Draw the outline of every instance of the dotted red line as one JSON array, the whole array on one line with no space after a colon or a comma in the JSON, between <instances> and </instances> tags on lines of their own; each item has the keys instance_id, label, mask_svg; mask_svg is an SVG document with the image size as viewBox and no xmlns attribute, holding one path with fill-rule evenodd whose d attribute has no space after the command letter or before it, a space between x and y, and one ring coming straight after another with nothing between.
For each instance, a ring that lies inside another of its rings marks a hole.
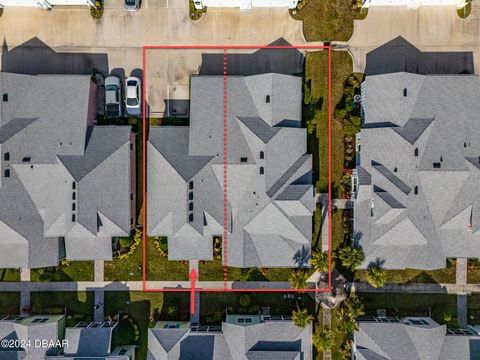
<instances>
[{"instance_id":1,"label":"dotted red line","mask_svg":"<svg viewBox=\"0 0 480 360\"><path fill-rule=\"evenodd\" d=\"M223 110L223 148L224 150L223 155L224 179L223 183L224 203L224 219L223 250L223 260L224 290L227 290L227 246L228 224L228 210L227 187L227 162L228 158L227 139L227 81L227 53L225 48L223 51L223 103L224 101Z\"/></svg>"}]
</instances>

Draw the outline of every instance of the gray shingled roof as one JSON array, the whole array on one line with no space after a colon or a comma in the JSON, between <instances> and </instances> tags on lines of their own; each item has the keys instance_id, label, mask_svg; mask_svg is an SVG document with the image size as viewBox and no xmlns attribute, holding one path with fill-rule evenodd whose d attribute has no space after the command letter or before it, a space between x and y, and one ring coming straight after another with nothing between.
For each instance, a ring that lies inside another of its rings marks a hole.
<instances>
[{"instance_id":1,"label":"gray shingled roof","mask_svg":"<svg viewBox=\"0 0 480 360\"><path fill-rule=\"evenodd\" d=\"M43 359L47 352L50 348L44 348L34 344L35 340L39 340L56 341L58 338L58 334L61 329L59 322L63 317L63 315L33 315L22 321L12 321L8 320L0 321L0 340L6 339L9 340L19 340L25 343L30 339L31 346L23 348L4 348L0 349L0 359L5 360L19 359L28 360L34 360ZM48 322L36 323L31 323L35 318L48 318Z\"/></svg>"},{"instance_id":2,"label":"gray shingled roof","mask_svg":"<svg viewBox=\"0 0 480 360\"><path fill-rule=\"evenodd\" d=\"M162 360L174 360L178 359L185 360L193 360L197 359L208 360L254 360L258 359L267 360L312 360L312 347L311 343L312 329L310 325L303 329L296 326L290 321L263 321L254 325L242 325L227 323L222 323L222 332L192 332L188 330L165 329L157 328L149 329L148 346L149 350L149 359ZM165 346L168 342L168 351ZM183 332L183 336L179 336Z\"/></svg>"},{"instance_id":3,"label":"gray shingled roof","mask_svg":"<svg viewBox=\"0 0 480 360\"><path fill-rule=\"evenodd\" d=\"M249 77L235 76L228 77L228 111L227 116L228 136L228 225L230 233L228 265L239 267L291 267L308 266L311 240L311 218L315 207L312 180L312 157L306 153L306 131L301 128L302 78L276 74L266 74ZM192 76L191 84L190 127L152 127L149 132L147 173L148 191L147 231L150 236L168 236L169 256L171 260L193 259L212 260L212 235L223 235L223 187L224 179L223 156L223 76Z\"/></svg>"},{"instance_id":4,"label":"gray shingled roof","mask_svg":"<svg viewBox=\"0 0 480 360\"><path fill-rule=\"evenodd\" d=\"M354 332L355 352L357 360L452 360L465 360L476 359L480 357L480 335L446 335L446 326L438 324L430 318L422 318L428 325L414 325L405 318L400 322L389 323L385 322L367 322L359 321L358 330Z\"/></svg>"},{"instance_id":5,"label":"gray shingled roof","mask_svg":"<svg viewBox=\"0 0 480 360\"><path fill-rule=\"evenodd\" d=\"M90 93L94 89L89 76L25 75L0 73L0 89L3 94L8 94L8 100L0 103L0 148L1 152L0 211L0 267L4 268L15 267L42 267L56 265L65 247L67 259L76 260L111 259L111 236L128 236L130 228L130 127L87 127ZM6 169L10 172L10 177L5 176Z\"/></svg>"},{"instance_id":6,"label":"gray shingled roof","mask_svg":"<svg viewBox=\"0 0 480 360\"><path fill-rule=\"evenodd\" d=\"M358 167L359 184L354 212L355 237L367 257L361 267L380 262L384 267L394 269L413 268L429 270L445 267L446 257L480 257L480 232L480 201L474 196L480 184L480 144L477 140L480 135L480 123L477 119L480 112L480 79L474 75L428 76L403 73L368 76L362 86L362 104L364 111L364 123L361 133L361 150L360 163ZM463 94L473 94L467 97Z\"/></svg>"}]
</instances>

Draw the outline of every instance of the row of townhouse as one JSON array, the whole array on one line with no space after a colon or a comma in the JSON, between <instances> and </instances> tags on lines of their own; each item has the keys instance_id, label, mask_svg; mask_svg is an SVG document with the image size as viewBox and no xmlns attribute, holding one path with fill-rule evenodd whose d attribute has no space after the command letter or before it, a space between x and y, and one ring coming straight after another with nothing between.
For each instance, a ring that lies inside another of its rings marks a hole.
<instances>
[{"instance_id":1,"label":"row of townhouse","mask_svg":"<svg viewBox=\"0 0 480 360\"><path fill-rule=\"evenodd\" d=\"M312 329L311 324L302 329L294 325L290 317L253 315L227 315L221 326L191 326L186 322L160 322L148 330L148 360L187 359L215 360L244 359L254 360L279 359L312 360L312 347L311 343ZM65 315L33 315L29 316L8 316L0 317L0 359L48 360L75 359L135 360L135 345L122 344L119 334L121 325L115 321L95 322L80 322L73 327L67 327Z\"/></svg>"},{"instance_id":2,"label":"row of townhouse","mask_svg":"<svg viewBox=\"0 0 480 360\"><path fill-rule=\"evenodd\" d=\"M169 260L213 260L213 236L223 234L225 218L229 228L229 265L239 267L308 267L309 263L313 212L315 208L314 188L312 184L312 156L306 153L306 130L301 127L302 81L300 77L272 74L249 76L232 76L229 80L228 148L228 204L224 210L223 76L192 76L190 127L165 126L150 128L147 150L148 210L147 233L152 236L168 236ZM136 223L135 194L135 137L130 126L96 126L96 86L88 76L24 75L0 73L0 90L3 98L0 107L0 268L37 268L57 265L60 260L111 260L117 237L128 236Z\"/></svg>"}]
</instances>

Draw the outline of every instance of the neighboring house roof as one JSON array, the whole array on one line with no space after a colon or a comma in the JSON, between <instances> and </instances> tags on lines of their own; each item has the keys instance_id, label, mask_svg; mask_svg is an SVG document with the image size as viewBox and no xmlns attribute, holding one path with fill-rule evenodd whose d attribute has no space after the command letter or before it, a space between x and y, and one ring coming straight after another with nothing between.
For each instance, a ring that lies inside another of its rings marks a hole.
<instances>
[{"instance_id":1,"label":"neighboring house roof","mask_svg":"<svg viewBox=\"0 0 480 360\"><path fill-rule=\"evenodd\" d=\"M222 332L198 332L187 329L166 329L158 327L149 330L148 346L149 350L148 360L175 360L179 359L186 360L192 359L213 360L255 360L259 359L266 360L288 360L312 360L312 354L311 343L312 329L310 324L305 328L296 327L291 321L266 321L262 320L252 325L240 325L226 322L222 323Z\"/></svg>"},{"instance_id":2,"label":"neighboring house roof","mask_svg":"<svg viewBox=\"0 0 480 360\"><path fill-rule=\"evenodd\" d=\"M89 100L92 84L89 76L40 75L36 76L0 73L0 90L5 98L0 104L0 148L1 152L0 201L0 267L41 267L57 265L59 259L65 256L71 260L112 259L111 236L129 236L130 226L130 126L87 127L90 105Z\"/></svg>"},{"instance_id":3,"label":"neighboring house roof","mask_svg":"<svg viewBox=\"0 0 480 360\"><path fill-rule=\"evenodd\" d=\"M362 86L362 105L364 112L364 122L361 132L361 151L359 155L358 184L354 213L355 239L365 252L364 268L374 262L390 269L414 268L427 270L445 267L446 257L480 257L480 200L473 196L480 184L480 124L477 120L480 109L480 80L477 76L463 75L428 76L405 73L395 73L367 77Z\"/></svg>"},{"instance_id":4,"label":"neighboring house roof","mask_svg":"<svg viewBox=\"0 0 480 360\"><path fill-rule=\"evenodd\" d=\"M239 267L295 267L308 266L312 231L312 215L315 207L311 155L306 154L306 132L301 126L302 86L300 77L275 74L247 76L228 76L227 146L228 220L229 239L228 244L228 265ZM148 234L154 236L168 236L169 258L173 260L194 259L212 260L212 235L223 235L224 212L223 195L224 173L223 118L223 76L192 76L191 84L190 127L151 127L147 146L148 160L148 202Z\"/></svg>"},{"instance_id":5,"label":"neighboring house roof","mask_svg":"<svg viewBox=\"0 0 480 360\"><path fill-rule=\"evenodd\" d=\"M33 315L26 318L15 320L0 320L0 340L20 340L23 344L31 345L20 348L10 348L0 347L0 359L8 360L13 359L34 360L43 359L46 354L55 348L38 346L34 340L40 341L44 340L48 343L52 342L53 344L57 341L59 333L63 325L58 324L65 317L62 315Z\"/></svg>"},{"instance_id":6,"label":"neighboring house roof","mask_svg":"<svg viewBox=\"0 0 480 360\"><path fill-rule=\"evenodd\" d=\"M446 326L438 324L430 318L407 318L397 322L358 321L358 330L354 332L354 343L353 350L358 360L448 360L452 359L461 360L475 359L480 357L480 335L459 335L447 334ZM418 320L422 320L425 324L418 324ZM417 324L411 322L416 320Z\"/></svg>"}]
</instances>

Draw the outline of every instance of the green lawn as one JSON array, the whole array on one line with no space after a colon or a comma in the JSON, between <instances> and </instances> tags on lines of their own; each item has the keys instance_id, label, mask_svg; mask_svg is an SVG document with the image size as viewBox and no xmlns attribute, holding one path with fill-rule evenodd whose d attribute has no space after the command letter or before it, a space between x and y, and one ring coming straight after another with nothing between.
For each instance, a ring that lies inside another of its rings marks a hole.
<instances>
[{"instance_id":1,"label":"green lawn","mask_svg":"<svg viewBox=\"0 0 480 360\"><path fill-rule=\"evenodd\" d=\"M449 326L454 327L456 323L456 295L444 294L427 294L373 293L358 293L365 306L365 311L366 315L377 315L376 309L387 309L387 316L396 316L400 317L407 316L429 316L430 312L433 319L442 324L447 322L444 319L444 313L450 313L453 319L448 322Z\"/></svg>"},{"instance_id":2,"label":"green lawn","mask_svg":"<svg viewBox=\"0 0 480 360\"><path fill-rule=\"evenodd\" d=\"M152 239L148 237L147 242L147 280L188 280L188 263L180 263L176 261L168 261L168 259L159 255L158 251L154 247ZM105 271L104 275L106 281L142 280L142 244L140 244L133 255L126 259L116 259L105 263Z\"/></svg>"},{"instance_id":3,"label":"green lawn","mask_svg":"<svg viewBox=\"0 0 480 360\"><path fill-rule=\"evenodd\" d=\"M151 293L132 291L134 292L105 292L105 296L104 300L105 306L105 314L113 317L119 314L128 314L133 320L138 327L140 333L135 345L137 345L136 354L136 358L141 359L146 359L148 346L148 327L155 324L150 321L153 313L158 311L160 320L188 320L189 304L189 293ZM168 307L163 305L168 303Z\"/></svg>"},{"instance_id":4,"label":"green lawn","mask_svg":"<svg viewBox=\"0 0 480 360\"><path fill-rule=\"evenodd\" d=\"M52 267L40 269L31 269L31 281L36 282L61 281L94 281L94 262L90 261L71 261L68 266L62 267Z\"/></svg>"},{"instance_id":5,"label":"green lawn","mask_svg":"<svg viewBox=\"0 0 480 360\"><path fill-rule=\"evenodd\" d=\"M200 314L201 318L200 323L207 325L220 324L227 310L229 314L258 314L261 307L269 307L270 315L291 315L292 310L296 309L296 300L289 299L285 299L283 293L236 293L231 292L227 293L201 293L200 300ZM298 294L299 299L298 302L300 307L307 307L312 315L315 313L315 303L309 295L305 294ZM240 297L245 294L249 294L251 301L250 305L246 307L240 305Z\"/></svg>"},{"instance_id":6,"label":"green lawn","mask_svg":"<svg viewBox=\"0 0 480 360\"><path fill-rule=\"evenodd\" d=\"M304 116L306 121L312 119L316 126L316 133L309 135L308 144L309 146L308 151L314 155L314 172L319 175L316 187L319 192L326 193L328 189L328 79L328 53L325 51L307 53L306 58L305 80L311 82L311 96L314 100L311 104L304 107ZM342 124L338 121L334 120L332 115L331 130L331 166L332 198L337 197L338 193L339 183L343 175L344 153L344 137ZM331 53L332 60L331 71L332 69L331 105L332 113L337 104L342 100L344 83L352 73L352 61L350 55L346 52L341 52L335 51Z\"/></svg>"},{"instance_id":7,"label":"green lawn","mask_svg":"<svg viewBox=\"0 0 480 360\"><path fill-rule=\"evenodd\" d=\"M455 283L456 279L456 270L455 265L451 266L451 267L439 270L425 271L412 269L400 270L384 270L387 274L387 282L390 283ZM367 282L367 270L357 270L355 273L355 281L360 281Z\"/></svg>"},{"instance_id":8,"label":"green lawn","mask_svg":"<svg viewBox=\"0 0 480 360\"><path fill-rule=\"evenodd\" d=\"M351 1L345 0L303 0L308 2L301 10L297 9L295 15L291 10L290 14L294 19L303 21L303 30L305 38L308 42L317 41L348 41L353 33L353 22L355 14L351 9Z\"/></svg>"},{"instance_id":9,"label":"green lawn","mask_svg":"<svg viewBox=\"0 0 480 360\"><path fill-rule=\"evenodd\" d=\"M0 281L20 281L20 271L17 269L1 269L0 272Z\"/></svg>"},{"instance_id":10,"label":"green lawn","mask_svg":"<svg viewBox=\"0 0 480 360\"><path fill-rule=\"evenodd\" d=\"M0 292L0 315L15 315L19 314L20 306L20 293L18 292Z\"/></svg>"},{"instance_id":11,"label":"green lawn","mask_svg":"<svg viewBox=\"0 0 480 360\"><path fill-rule=\"evenodd\" d=\"M75 326L80 321L93 321L94 299L94 292L86 292L31 292L31 304L33 314L67 314L66 326Z\"/></svg>"},{"instance_id":12,"label":"green lawn","mask_svg":"<svg viewBox=\"0 0 480 360\"><path fill-rule=\"evenodd\" d=\"M292 269L288 268L268 268L265 273L262 273L262 269L258 268L249 268L243 269L231 267L227 267L227 275L228 281L288 281L292 273ZM221 260L215 260L211 261L200 262L199 267L199 280L224 281L224 269ZM308 273L310 274L314 272L309 268Z\"/></svg>"}]
</instances>

